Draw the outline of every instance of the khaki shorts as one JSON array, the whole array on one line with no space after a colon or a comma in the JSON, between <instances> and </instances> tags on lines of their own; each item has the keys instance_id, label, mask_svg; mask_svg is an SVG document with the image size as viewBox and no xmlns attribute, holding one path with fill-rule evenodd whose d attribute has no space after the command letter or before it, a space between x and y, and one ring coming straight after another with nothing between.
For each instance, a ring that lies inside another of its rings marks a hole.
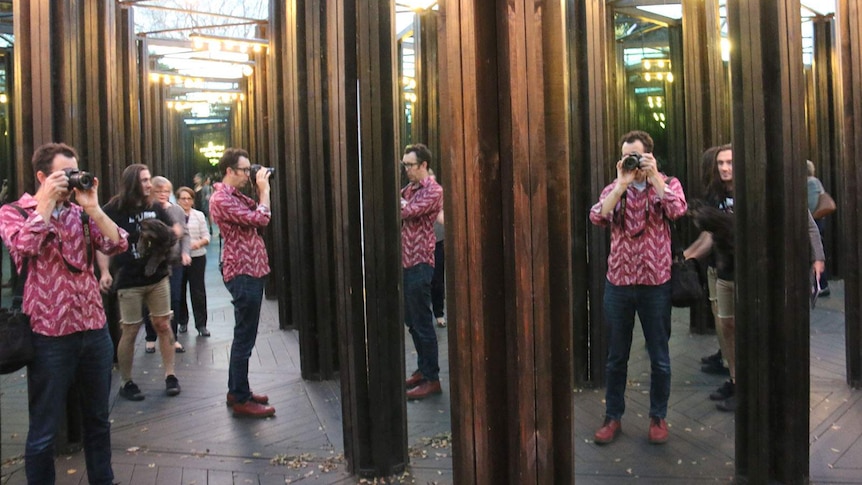
<instances>
[{"instance_id":1,"label":"khaki shorts","mask_svg":"<svg viewBox=\"0 0 862 485\"><path fill-rule=\"evenodd\" d=\"M717 269L712 266L707 266L707 276L708 290L709 298L710 302L717 302L717 293L716 289L717 273Z\"/></svg>"},{"instance_id":2,"label":"khaki shorts","mask_svg":"<svg viewBox=\"0 0 862 485\"><path fill-rule=\"evenodd\" d=\"M734 290L735 286L734 282L720 279L717 279L716 284L717 304L718 302L717 316L720 318L733 318L735 313L734 300Z\"/></svg>"},{"instance_id":3,"label":"khaki shorts","mask_svg":"<svg viewBox=\"0 0 862 485\"><path fill-rule=\"evenodd\" d=\"M144 286L121 289L117 291L121 323L128 324L136 324L143 321L142 307L145 303L151 316L156 317L170 316L172 313L170 305L170 291L169 278L165 277L157 283Z\"/></svg>"}]
</instances>

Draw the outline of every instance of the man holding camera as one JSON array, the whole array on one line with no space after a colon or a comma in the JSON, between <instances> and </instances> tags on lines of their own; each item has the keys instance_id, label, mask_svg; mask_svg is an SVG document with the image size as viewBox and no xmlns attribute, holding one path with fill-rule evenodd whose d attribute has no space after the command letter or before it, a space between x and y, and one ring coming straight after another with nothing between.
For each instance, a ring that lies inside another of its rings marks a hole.
<instances>
[{"instance_id":1,"label":"man holding camera","mask_svg":"<svg viewBox=\"0 0 862 485\"><path fill-rule=\"evenodd\" d=\"M625 409L624 395L627 379L627 367L631 348L635 311L640 319L651 364L649 441L657 445L668 440L666 417L670 388L671 370L668 344L671 327L671 286L670 281L672 258L670 225L668 221L677 219L685 214L687 206L682 187L676 178L668 178L658 170L653 152L653 140L647 132L631 131L620 139L622 157L616 164L617 178L603 190L599 200L591 209L589 216L592 223L598 226L611 228L611 243L603 308L609 332L607 368L606 415L603 425L595 434L595 443L611 443L621 431L621 418Z\"/></svg>"},{"instance_id":2,"label":"man holding camera","mask_svg":"<svg viewBox=\"0 0 862 485\"><path fill-rule=\"evenodd\" d=\"M268 405L268 396L252 393L248 378L248 362L257 337L261 306L266 275L270 272L265 244L258 230L269 225L271 219L269 179L274 170L250 164L248 151L236 148L228 148L220 159L218 167L224 175L222 183L216 183L210 201L210 214L224 238L224 250L221 263L223 280L232 297L235 319L234 335L230 356L227 402L233 409L234 416L265 418L275 414L275 409ZM238 191L249 183L253 176L259 198L257 202Z\"/></svg>"},{"instance_id":3,"label":"man holding camera","mask_svg":"<svg viewBox=\"0 0 862 485\"><path fill-rule=\"evenodd\" d=\"M409 182L401 191L403 293L405 322L412 337L417 354L417 369L406 382L408 400L418 400L442 392L439 379L438 344L431 298L431 284L434 272L436 237L434 231L434 223L442 208L443 189L429 173L431 152L423 143L406 146L401 163Z\"/></svg>"},{"instance_id":4,"label":"man holding camera","mask_svg":"<svg viewBox=\"0 0 862 485\"><path fill-rule=\"evenodd\" d=\"M113 346L105 321L105 316L93 267L93 250L109 254L123 252L128 246L127 233L116 225L102 210L98 202L98 179L78 170L78 154L66 144L50 143L37 148L32 159L38 189L35 195L24 194L19 200L0 209L0 231L18 270L26 263L28 272L23 295L23 311L30 317L35 355L27 370L29 426L25 450L25 468L28 484L49 484L55 482L54 441L63 413L68 392L74 380L81 386L78 395L83 416L85 461L90 484L112 484L109 408ZM69 201L74 191L77 204Z\"/></svg>"}]
</instances>

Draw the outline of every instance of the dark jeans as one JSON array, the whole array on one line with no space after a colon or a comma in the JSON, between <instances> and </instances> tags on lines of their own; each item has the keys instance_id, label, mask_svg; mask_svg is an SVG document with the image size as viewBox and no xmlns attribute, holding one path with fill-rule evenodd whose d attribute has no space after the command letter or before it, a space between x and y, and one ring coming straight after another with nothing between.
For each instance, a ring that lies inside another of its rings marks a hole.
<instances>
[{"instance_id":1,"label":"dark jeans","mask_svg":"<svg viewBox=\"0 0 862 485\"><path fill-rule=\"evenodd\" d=\"M435 262L434 271L431 283L431 294L434 317L444 317L445 287L445 254L443 241L438 241L435 246Z\"/></svg>"},{"instance_id":2,"label":"dark jeans","mask_svg":"<svg viewBox=\"0 0 862 485\"><path fill-rule=\"evenodd\" d=\"M192 309L196 328L201 329L206 328L207 322L207 301L205 281L206 255L193 257L191 265L183 268L178 305L175 311L175 319L179 325L187 325L189 321L189 313L187 303L187 294L190 293Z\"/></svg>"},{"instance_id":3,"label":"dark jeans","mask_svg":"<svg viewBox=\"0 0 862 485\"><path fill-rule=\"evenodd\" d=\"M169 278L171 305L171 309L173 313L170 323L175 339L177 338L178 332L178 318L177 320L178 308L180 305L181 287L184 269L185 267L181 264L177 264L172 267ZM146 336L145 340L149 342L155 342L157 339L157 333L152 325L148 309L144 306L143 313L143 318Z\"/></svg>"},{"instance_id":4,"label":"dark jeans","mask_svg":"<svg viewBox=\"0 0 862 485\"><path fill-rule=\"evenodd\" d=\"M113 346L107 327L98 330L80 332L60 337L50 337L34 334L35 359L28 367L29 428L25 450L25 467L28 483L42 485L55 483L54 453L54 441L61 418L66 411L66 399L73 381L78 383L79 389L78 397L83 417L85 461L90 484L112 484L109 408Z\"/></svg>"},{"instance_id":5,"label":"dark jeans","mask_svg":"<svg viewBox=\"0 0 862 485\"><path fill-rule=\"evenodd\" d=\"M431 300L431 282L433 274L433 268L428 264L423 263L412 267L403 269L404 293L404 308L405 322L413 339L417 354L417 363L418 369L427 381L439 381L438 345Z\"/></svg>"},{"instance_id":6,"label":"dark jeans","mask_svg":"<svg viewBox=\"0 0 862 485\"><path fill-rule=\"evenodd\" d=\"M820 233L821 239L824 249L824 257L826 250L826 241L824 237L826 228L825 223L825 217L815 221ZM824 270L821 275L820 284L820 288L824 289L828 288L828 268L824 263Z\"/></svg>"},{"instance_id":7,"label":"dark jeans","mask_svg":"<svg viewBox=\"0 0 862 485\"><path fill-rule=\"evenodd\" d=\"M627 379L627 367L631 348L635 313L637 312L642 327L651 364L649 417L665 418L667 413L667 405L670 393L671 371L668 342L671 330L671 286L670 282L657 286L616 286L606 281L603 307L605 314L606 323L609 327L609 341L607 367L606 418L620 419L625 412L625 401L624 396Z\"/></svg>"},{"instance_id":8,"label":"dark jeans","mask_svg":"<svg viewBox=\"0 0 862 485\"><path fill-rule=\"evenodd\" d=\"M265 282L265 277L257 278L246 275L239 275L224 283L232 297L234 308L235 319L234 336L230 355L228 389L236 398L237 402L246 402L251 396L251 392L248 377L248 364L257 336L262 299Z\"/></svg>"}]
</instances>

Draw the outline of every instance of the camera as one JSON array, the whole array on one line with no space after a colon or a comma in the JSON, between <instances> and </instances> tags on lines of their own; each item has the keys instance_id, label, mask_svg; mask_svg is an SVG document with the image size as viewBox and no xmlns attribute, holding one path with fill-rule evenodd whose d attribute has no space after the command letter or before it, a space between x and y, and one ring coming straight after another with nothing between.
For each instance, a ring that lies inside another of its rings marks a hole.
<instances>
[{"instance_id":1,"label":"camera","mask_svg":"<svg viewBox=\"0 0 862 485\"><path fill-rule=\"evenodd\" d=\"M636 152L632 152L623 159L622 168L627 171L632 171L641 168L642 160L642 155Z\"/></svg>"},{"instance_id":2,"label":"camera","mask_svg":"<svg viewBox=\"0 0 862 485\"><path fill-rule=\"evenodd\" d=\"M271 177L275 172L275 168L268 167L264 167L258 164L253 164L250 168L250 179L253 181L257 179L257 172L262 169L267 170Z\"/></svg>"},{"instance_id":3,"label":"camera","mask_svg":"<svg viewBox=\"0 0 862 485\"><path fill-rule=\"evenodd\" d=\"M94 182L94 178L91 173L71 168L65 168L64 171L68 179L69 190L77 188L84 191L92 189Z\"/></svg>"}]
</instances>

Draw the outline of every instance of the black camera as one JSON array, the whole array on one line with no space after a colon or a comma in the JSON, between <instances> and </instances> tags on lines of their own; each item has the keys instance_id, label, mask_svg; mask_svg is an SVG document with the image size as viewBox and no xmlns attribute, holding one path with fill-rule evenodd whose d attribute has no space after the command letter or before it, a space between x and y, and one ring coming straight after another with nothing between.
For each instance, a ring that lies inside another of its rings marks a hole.
<instances>
[{"instance_id":1,"label":"black camera","mask_svg":"<svg viewBox=\"0 0 862 485\"><path fill-rule=\"evenodd\" d=\"M71 168L65 168L64 171L68 179L68 184L69 190L77 188L83 191L89 190L93 188L94 181L94 177L91 173Z\"/></svg>"},{"instance_id":2,"label":"black camera","mask_svg":"<svg viewBox=\"0 0 862 485\"><path fill-rule=\"evenodd\" d=\"M636 152L632 152L623 159L622 168L626 171L632 171L641 168L642 162L642 155Z\"/></svg>"},{"instance_id":3,"label":"black camera","mask_svg":"<svg viewBox=\"0 0 862 485\"><path fill-rule=\"evenodd\" d=\"M264 169L272 176L275 172L275 168L267 167L263 167L258 164L253 164L250 168L250 177L252 181L257 181L257 172L262 169Z\"/></svg>"}]
</instances>

